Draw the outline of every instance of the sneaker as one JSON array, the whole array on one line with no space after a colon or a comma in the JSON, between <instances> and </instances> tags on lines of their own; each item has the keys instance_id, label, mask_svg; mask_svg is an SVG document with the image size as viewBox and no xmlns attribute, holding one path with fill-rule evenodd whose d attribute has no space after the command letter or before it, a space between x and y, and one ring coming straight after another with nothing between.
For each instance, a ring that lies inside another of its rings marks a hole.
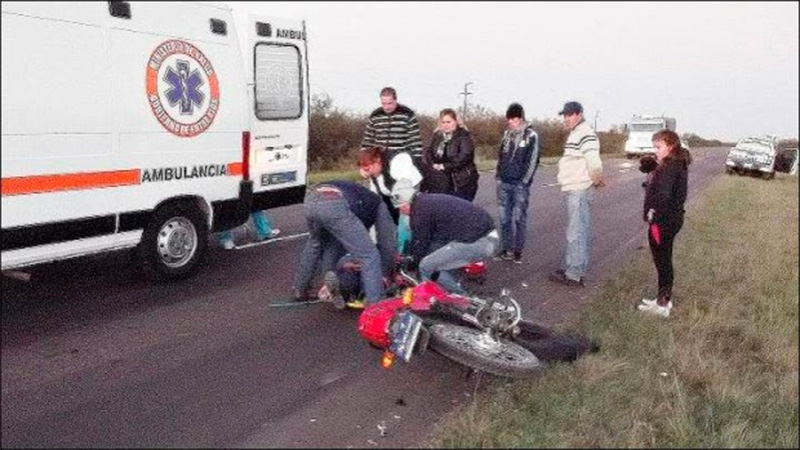
<instances>
[{"instance_id":1,"label":"sneaker","mask_svg":"<svg viewBox=\"0 0 800 450\"><path fill-rule=\"evenodd\" d=\"M224 240L222 247L227 250L231 250L235 248L235 245L233 241L231 240L226 240L225 242Z\"/></svg>"},{"instance_id":2,"label":"sneaker","mask_svg":"<svg viewBox=\"0 0 800 450\"><path fill-rule=\"evenodd\" d=\"M340 291L338 278L335 272L329 271L324 274L324 282L323 287L328 291L331 301L336 309L341 310L346 309L346 304Z\"/></svg>"},{"instance_id":3,"label":"sneaker","mask_svg":"<svg viewBox=\"0 0 800 450\"><path fill-rule=\"evenodd\" d=\"M365 307L365 299L361 298L356 298L345 303L345 304L348 308L355 309L364 309Z\"/></svg>"},{"instance_id":4,"label":"sneaker","mask_svg":"<svg viewBox=\"0 0 800 450\"><path fill-rule=\"evenodd\" d=\"M645 305L651 305L656 303L657 301L656 297L651 299L647 298L642 298L640 302Z\"/></svg>"},{"instance_id":5,"label":"sneaker","mask_svg":"<svg viewBox=\"0 0 800 450\"><path fill-rule=\"evenodd\" d=\"M513 262L517 264L522 264L522 257L521 252L514 252L513 257Z\"/></svg>"},{"instance_id":6,"label":"sneaker","mask_svg":"<svg viewBox=\"0 0 800 450\"><path fill-rule=\"evenodd\" d=\"M509 261L513 260L513 256L511 252L507 251L503 251L494 257L494 259L498 261L502 260L505 261Z\"/></svg>"},{"instance_id":7,"label":"sneaker","mask_svg":"<svg viewBox=\"0 0 800 450\"><path fill-rule=\"evenodd\" d=\"M281 233L281 229L275 228L270 231L270 233L265 237L258 237L256 238L256 242L262 242L276 237Z\"/></svg>"},{"instance_id":8,"label":"sneaker","mask_svg":"<svg viewBox=\"0 0 800 450\"><path fill-rule=\"evenodd\" d=\"M574 287L584 287L583 279L575 280L566 276L565 272L561 270L557 270L549 275L548 278L551 281L559 283L567 286Z\"/></svg>"},{"instance_id":9,"label":"sneaker","mask_svg":"<svg viewBox=\"0 0 800 450\"><path fill-rule=\"evenodd\" d=\"M649 313L657 315L663 317L669 317L672 307L672 303L670 300L665 307L654 302L652 303L643 303L637 306L637 309L640 311Z\"/></svg>"}]
</instances>

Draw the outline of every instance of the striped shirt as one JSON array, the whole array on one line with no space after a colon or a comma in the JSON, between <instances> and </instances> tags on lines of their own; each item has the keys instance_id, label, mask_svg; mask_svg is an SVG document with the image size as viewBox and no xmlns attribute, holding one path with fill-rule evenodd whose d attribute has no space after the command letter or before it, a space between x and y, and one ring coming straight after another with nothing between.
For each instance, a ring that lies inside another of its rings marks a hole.
<instances>
[{"instance_id":1,"label":"striped shirt","mask_svg":"<svg viewBox=\"0 0 800 450\"><path fill-rule=\"evenodd\" d=\"M419 123L413 111L406 106L398 104L395 110L390 114L385 113L382 108L378 108L369 116L362 143L360 148L380 147L385 149L387 160L391 160L396 154L403 152L409 153L415 162L420 161L422 156L422 143Z\"/></svg>"},{"instance_id":2,"label":"striped shirt","mask_svg":"<svg viewBox=\"0 0 800 450\"><path fill-rule=\"evenodd\" d=\"M563 156L559 159L557 181L561 186L561 191L573 191L587 189L602 176L602 162L600 158L600 149L599 140L596 134L584 119L572 129L565 144Z\"/></svg>"}]
</instances>

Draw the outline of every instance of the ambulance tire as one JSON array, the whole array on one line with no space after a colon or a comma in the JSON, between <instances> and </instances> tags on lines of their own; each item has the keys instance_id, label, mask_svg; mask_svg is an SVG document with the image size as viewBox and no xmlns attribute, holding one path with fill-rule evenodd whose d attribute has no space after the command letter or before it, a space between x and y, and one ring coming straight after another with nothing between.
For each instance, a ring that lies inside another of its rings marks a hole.
<instances>
[{"instance_id":1,"label":"ambulance tire","mask_svg":"<svg viewBox=\"0 0 800 450\"><path fill-rule=\"evenodd\" d=\"M208 244L208 232L203 215L195 208L186 203L173 203L161 207L153 214L138 246L138 253L142 269L146 277L153 280L176 280L185 278L191 275L205 255Z\"/></svg>"}]
</instances>

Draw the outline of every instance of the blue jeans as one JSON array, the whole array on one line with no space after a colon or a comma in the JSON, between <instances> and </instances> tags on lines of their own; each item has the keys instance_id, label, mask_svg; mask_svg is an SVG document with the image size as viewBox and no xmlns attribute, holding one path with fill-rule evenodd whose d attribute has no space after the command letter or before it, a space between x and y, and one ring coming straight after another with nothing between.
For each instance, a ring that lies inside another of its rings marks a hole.
<instances>
[{"instance_id":1,"label":"blue jeans","mask_svg":"<svg viewBox=\"0 0 800 450\"><path fill-rule=\"evenodd\" d=\"M323 271L334 270L337 260L347 252L362 265L361 280L367 303L372 304L382 299L383 293L382 268L390 267L393 262L396 243L396 228L387 208L383 203L379 206L375 224L377 234L378 248L373 242L366 227L350 209L346 199L340 194L312 190L307 195L304 203L309 237L303 250L294 283L295 289L302 294L307 291L320 263Z\"/></svg>"},{"instance_id":2,"label":"blue jeans","mask_svg":"<svg viewBox=\"0 0 800 450\"><path fill-rule=\"evenodd\" d=\"M256 233L256 238L259 240L264 240L269 238L273 228L273 226L265 211L255 211L251 213L251 218L253 222ZM220 244L224 244L224 242L233 240L233 235L231 230L225 230L217 234L217 239Z\"/></svg>"},{"instance_id":3,"label":"blue jeans","mask_svg":"<svg viewBox=\"0 0 800 450\"><path fill-rule=\"evenodd\" d=\"M466 293L450 271L464 267L470 263L495 255L499 242L499 236L495 230L472 243L457 242L455 241L448 243L422 258L419 264L419 270L423 280L428 280L434 271L439 271L438 283L448 291L462 295Z\"/></svg>"},{"instance_id":4,"label":"blue jeans","mask_svg":"<svg viewBox=\"0 0 800 450\"><path fill-rule=\"evenodd\" d=\"M523 184L514 184L497 181L497 199L499 210L499 219L501 242L500 251L504 252L508 251L521 252L524 247L526 239L527 221L527 214L530 190L530 186Z\"/></svg>"},{"instance_id":5,"label":"blue jeans","mask_svg":"<svg viewBox=\"0 0 800 450\"><path fill-rule=\"evenodd\" d=\"M564 192L567 209L568 220L566 234L566 249L565 262L563 269L567 277L576 280L582 279L588 271L590 258L592 234L591 225L591 208L592 194L590 189Z\"/></svg>"}]
</instances>

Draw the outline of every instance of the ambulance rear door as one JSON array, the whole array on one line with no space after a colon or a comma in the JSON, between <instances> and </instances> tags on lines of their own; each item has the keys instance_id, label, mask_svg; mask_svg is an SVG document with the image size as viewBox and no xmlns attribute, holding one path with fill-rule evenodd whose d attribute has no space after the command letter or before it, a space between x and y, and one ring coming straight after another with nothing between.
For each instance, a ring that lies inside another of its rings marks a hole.
<instances>
[{"instance_id":1,"label":"ambulance rear door","mask_svg":"<svg viewBox=\"0 0 800 450\"><path fill-rule=\"evenodd\" d=\"M248 43L245 52L245 59L248 81L250 125L250 177L254 183L254 210L264 209L303 202L307 176L309 108L309 88L305 21L257 16L249 16L247 33Z\"/></svg>"}]
</instances>

